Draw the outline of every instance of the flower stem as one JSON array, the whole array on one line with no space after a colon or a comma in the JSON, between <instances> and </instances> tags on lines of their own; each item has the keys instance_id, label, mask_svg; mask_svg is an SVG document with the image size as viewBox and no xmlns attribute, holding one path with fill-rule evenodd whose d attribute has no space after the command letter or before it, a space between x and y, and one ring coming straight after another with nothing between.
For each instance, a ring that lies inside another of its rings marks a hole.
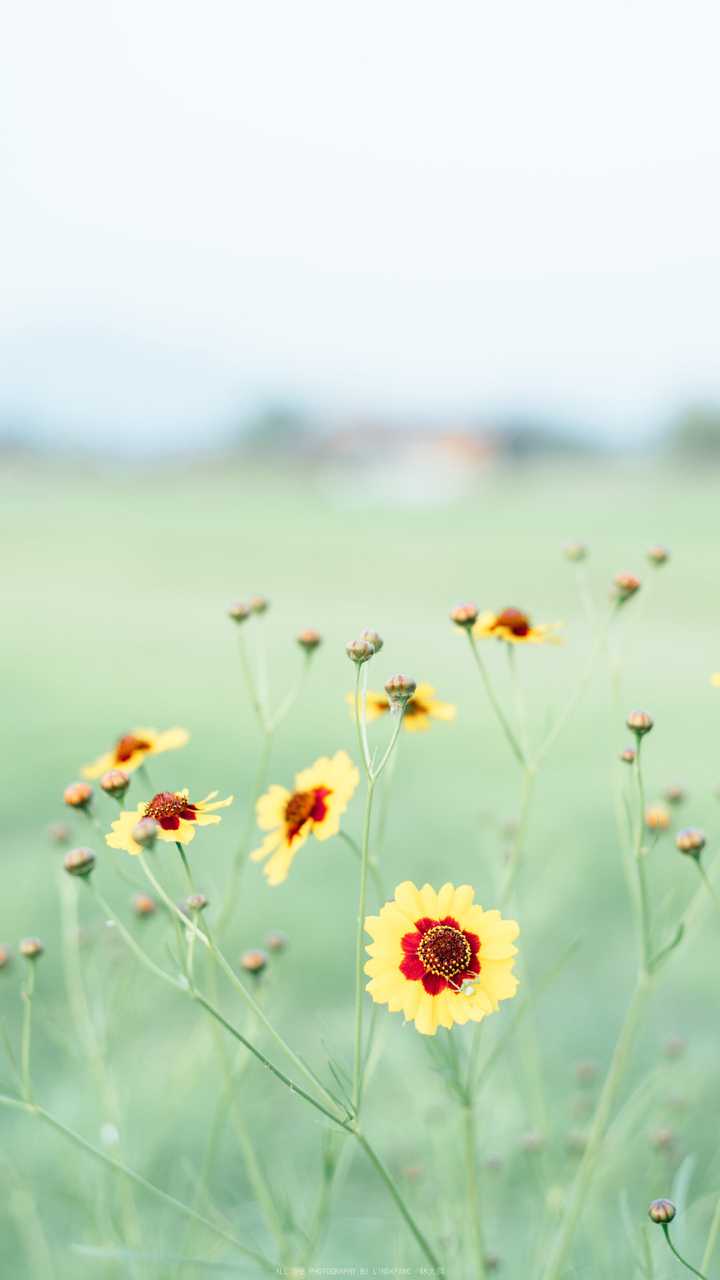
<instances>
[{"instance_id":1,"label":"flower stem","mask_svg":"<svg viewBox=\"0 0 720 1280\"><path fill-rule=\"evenodd\" d=\"M526 762L524 753L496 695L472 632L468 630L467 635L474 660L482 679L488 699L501 726L510 747L518 762L524 766Z\"/></svg>"},{"instance_id":2,"label":"flower stem","mask_svg":"<svg viewBox=\"0 0 720 1280\"><path fill-rule=\"evenodd\" d=\"M470 1099L463 1107L466 1173L468 1200L468 1207L475 1260L475 1275L478 1280L485 1280L485 1253L481 1217L481 1201L478 1172L474 1108Z\"/></svg>"},{"instance_id":3,"label":"flower stem","mask_svg":"<svg viewBox=\"0 0 720 1280\"><path fill-rule=\"evenodd\" d=\"M442 1274L440 1264L430 1245L415 1221L391 1175L365 1137L360 1131L354 1130L355 1136L375 1169L380 1176L419 1246L430 1264L436 1271L438 1275Z\"/></svg>"},{"instance_id":4,"label":"flower stem","mask_svg":"<svg viewBox=\"0 0 720 1280\"><path fill-rule=\"evenodd\" d=\"M258 760L257 767L245 824L240 842L235 854L228 884L218 920L218 934L222 936L236 905L242 875L247 861L250 843L255 825L255 816L256 802L264 787L273 740L273 731L263 725L263 741Z\"/></svg>"},{"instance_id":5,"label":"flower stem","mask_svg":"<svg viewBox=\"0 0 720 1280\"><path fill-rule=\"evenodd\" d=\"M684 1267L689 1271L700 1278L700 1280L706 1280L704 1274L693 1266L678 1252L673 1243L670 1236L669 1227L666 1222L661 1224L666 1241L671 1251Z\"/></svg>"},{"instance_id":6,"label":"flower stem","mask_svg":"<svg viewBox=\"0 0 720 1280\"><path fill-rule=\"evenodd\" d=\"M715 1208L711 1223L706 1245L701 1263L701 1269L704 1273L709 1268L720 1231L720 1197L719 1195Z\"/></svg>"},{"instance_id":7,"label":"flower stem","mask_svg":"<svg viewBox=\"0 0 720 1280\"><path fill-rule=\"evenodd\" d=\"M212 1233L234 1247L239 1253L255 1262L266 1272L276 1274L276 1267L260 1253L245 1246L232 1235L126 1165L95 1147L52 1115L41 1106L0 1095L0 1104L21 1110L40 1119L61 1134L71 1143L114 1171L128 1178L182 1214L192 1218Z\"/></svg>"},{"instance_id":8,"label":"flower stem","mask_svg":"<svg viewBox=\"0 0 720 1280\"><path fill-rule=\"evenodd\" d=\"M23 1005L23 1013L21 1037L21 1088L23 1099L28 1103L32 1103L32 1090L30 1065L31 1057L32 1023L32 1006L35 983L35 959L27 959L26 964L26 978L22 993Z\"/></svg>"},{"instance_id":9,"label":"flower stem","mask_svg":"<svg viewBox=\"0 0 720 1280\"><path fill-rule=\"evenodd\" d=\"M720 899L699 857L695 859L702 880L708 893L712 899L716 907L720 910Z\"/></svg>"},{"instance_id":10,"label":"flower stem","mask_svg":"<svg viewBox=\"0 0 720 1280\"><path fill-rule=\"evenodd\" d=\"M637 868L640 915L641 962L644 973L649 971L652 954L652 938L646 862L647 854L643 840L645 825L645 799L641 760L642 738L638 737L634 767L638 798L638 809L637 828L635 838L635 859Z\"/></svg>"},{"instance_id":11,"label":"flower stem","mask_svg":"<svg viewBox=\"0 0 720 1280\"><path fill-rule=\"evenodd\" d=\"M355 1014L353 1084L352 1100L354 1115L359 1115L362 1098L363 1080L363 1037L364 983L363 978L364 932L369 854L369 841L375 780L371 775L368 781L361 848L360 877L356 940L355 969Z\"/></svg>"}]
</instances>

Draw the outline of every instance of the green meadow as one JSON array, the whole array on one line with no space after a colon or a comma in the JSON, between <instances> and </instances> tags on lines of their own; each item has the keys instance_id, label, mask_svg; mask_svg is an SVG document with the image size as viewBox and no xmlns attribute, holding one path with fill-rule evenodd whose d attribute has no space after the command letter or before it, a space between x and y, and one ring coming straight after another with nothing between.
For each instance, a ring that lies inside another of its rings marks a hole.
<instances>
[{"instance_id":1,"label":"green meadow","mask_svg":"<svg viewBox=\"0 0 720 1280\"><path fill-rule=\"evenodd\" d=\"M330 1127L253 1060L244 1061L229 1096L223 1061L236 1062L236 1045L219 1041L203 1011L143 970L82 883L68 879L48 827L60 822L98 855L96 882L130 932L158 964L173 968L176 935L165 913L138 920L131 898L148 885L133 858L104 846L92 824L63 806L62 789L121 734L138 725L188 727L188 747L148 761L154 787L235 795L220 825L199 832L189 851L214 921L251 803L261 739L242 675L228 604L260 591L272 602L262 622L247 624L250 651L259 626L266 640L272 700L279 702L299 673L296 632L314 626L324 635L301 695L273 745L269 779L289 786L296 771L342 747L357 757L355 731L345 700L355 678L343 645L365 627L377 628L386 643L368 670L372 689L398 670L431 683L458 715L423 734L401 733L378 858L389 895L399 881L472 883L484 907L495 903L520 802L519 772L490 708L464 637L447 620L451 605L472 598L483 608L521 607L537 622L562 622L563 645L519 648L517 656L530 736L537 742L583 680L595 642L563 544L581 538L590 549L586 575L598 618L605 616L613 574L625 568L641 576L644 588L619 614L585 689L538 777L514 904L529 1004L510 1034L524 991L483 1024L480 1043L489 1063L476 1101L483 1227L489 1270L517 1279L539 1275L570 1197L600 1089L634 983L638 944L621 836L631 777L617 753L630 743L624 716L635 707L650 711L656 723L643 748L648 802L679 783L688 795L647 857L651 912L658 943L666 942L701 881L693 862L676 852L672 830L694 824L708 833L704 864L717 884L720 691L709 685L720 658L716 478L638 461L488 470L472 495L448 505L378 505L364 498L361 479L188 460L180 464L6 464L1 477L3 547L2 881L0 938L15 954L0 974L0 1009L8 1050L0 1064L0 1093L14 1097L22 1015L20 937L39 936L31 1063L34 1098L71 1130L276 1261L273 1214L295 1263L316 1223ZM673 1240L699 1267L720 1188L718 1064L720 909L705 892L683 940L657 976L563 1275L581 1280L642 1276L662 1280L683 1273L646 1215L649 1200L667 1194L679 1205ZM263 1274L200 1224L95 1159L31 1112L2 1108L0 1275L61 1280ZM328 1059L351 1068L358 865L338 838L304 845L284 886L269 888L258 865L248 864L224 949L233 964L277 929L289 940L253 988L288 1041L329 1082ZM473 1278L459 1111L426 1038L379 1005L363 1125L452 1278ZM426 1262L362 1152L341 1135L329 1149L340 1165L309 1275L422 1275ZM504 707L515 714L503 646L489 640L482 651ZM159 846L152 864L175 899L185 892L175 848ZM227 1016L247 1029L246 1011L232 987L221 985L218 998ZM359 840L363 805L361 783L342 824ZM653 570L644 555L653 542L672 548L668 566ZM108 828L117 807L100 793L95 812ZM255 1161L273 1206L258 1203ZM277 1057L265 1032L249 1027L263 1051ZM371 725L372 742L386 742L389 723ZM208 1179L202 1168L211 1134L216 1148ZM720 1276L720 1244L707 1274ZM97 1057L87 1053L88 1017Z\"/></svg>"}]
</instances>

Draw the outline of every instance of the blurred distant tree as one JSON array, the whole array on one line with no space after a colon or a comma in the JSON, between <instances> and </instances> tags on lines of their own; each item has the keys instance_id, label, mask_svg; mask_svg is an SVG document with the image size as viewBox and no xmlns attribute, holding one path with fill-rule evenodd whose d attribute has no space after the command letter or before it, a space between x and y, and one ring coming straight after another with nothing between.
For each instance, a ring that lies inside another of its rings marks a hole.
<instances>
[{"instance_id":1,"label":"blurred distant tree","mask_svg":"<svg viewBox=\"0 0 720 1280\"><path fill-rule=\"evenodd\" d=\"M545 457L555 457L585 455L596 450L600 443L581 431L559 428L547 422L512 419L501 425L496 436L496 445L499 453L512 461L532 461Z\"/></svg>"},{"instance_id":2,"label":"blurred distant tree","mask_svg":"<svg viewBox=\"0 0 720 1280\"><path fill-rule=\"evenodd\" d=\"M673 451L690 459L720 461L720 405L707 403L690 406L681 413L670 429L669 442Z\"/></svg>"},{"instance_id":3,"label":"blurred distant tree","mask_svg":"<svg viewBox=\"0 0 720 1280\"><path fill-rule=\"evenodd\" d=\"M260 453L288 453L301 449L311 428L311 424L303 411L291 404L275 403L262 408L249 418L242 431L241 445L249 451Z\"/></svg>"}]
</instances>

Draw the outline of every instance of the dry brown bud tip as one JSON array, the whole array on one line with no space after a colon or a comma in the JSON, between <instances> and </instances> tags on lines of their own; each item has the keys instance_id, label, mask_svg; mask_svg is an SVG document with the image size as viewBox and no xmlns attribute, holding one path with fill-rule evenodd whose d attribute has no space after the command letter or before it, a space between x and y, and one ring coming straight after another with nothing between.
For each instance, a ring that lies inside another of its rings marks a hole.
<instances>
[{"instance_id":1,"label":"dry brown bud tip","mask_svg":"<svg viewBox=\"0 0 720 1280\"><path fill-rule=\"evenodd\" d=\"M34 960L40 957L44 951L43 943L37 938L25 938L20 942L19 947L20 954L27 959Z\"/></svg>"},{"instance_id":2,"label":"dry brown bud tip","mask_svg":"<svg viewBox=\"0 0 720 1280\"><path fill-rule=\"evenodd\" d=\"M268 963L268 956L262 949L252 949L245 952L242 957L241 962L242 968L254 976L259 975L266 967Z\"/></svg>"},{"instance_id":3,"label":"dry brown bud tip","mask_svg":"<svg viewBox=\"0 0 720 1280\"><path fill-rule=\"evenodd\" d=\"M273 931L267 935L265 942L269 951L275 953L280 953L287 949L288 940L286 935L280 931Z\"/></svg>"},{"instance_id":4,"label":"dry brown bud tip","mask_svg":"<svg viewBox=\"0 0 720 1280\"><path fill-rule=\"evenodd\" d=\"M374 647L368 640L360 638L347 643L346 646L346 652L351 661L359 665L365 663L374 655L375 651Z\"/></svg>"},{"instance_id":5,"label":"dry brown bud tip","mask_svg":"<svg viewBox=\"0 0 720 1280\"><path fill-rule=\"evenodd\" d=\"M250 607L246 604L242 602L235 602L228 608L228 617L236 623L240 624L244 622L250 617L251 611Z\"/></svg>"},{"instance_id":6,"label":"dry brown bud tip","mask_svg":"<svg viewBox=\"0 0 720 1280\"><path fill-rule=\"evenodd\" d=\"M676 846L681 853L690 855L698 859L706 843L706 838L704 832L696 828L688 827L680 830L676 836Z\"/></svg>"},{"instance_id":7,"label":"dry brown bud tip","mask_svg":"<svg viewBox=\"0 0 720 1280\"><path fill-rule=\"evenodd\" d=\"M135 914L142 918L144 918L154 914L157 908L155 900L149 894L139 893L133 897L133 907Z\"/></svg>"},{"instance_id":8,"label":"dry brown bud tip","mask_svg":"<svg viewBox=\"0 0 720 1280\"><path fill-rule=\"evenodd\" d=\"M91 803L93 792L92 788L88 783L80 781L71 784L64 790L64 802L70 807L80 809L84 809Z\"/></svg>"},{"instance_id":9,"label":"dry brown bud tip","mask_svg":"<svg viewBox=\"0 0 720 1280\"><path fill-rule=\"evenodd\" d=\"M634 710L628 716L626 722L627 727L639 738L651 731L654 723L652 717L646 712L638 710Z\"/></svg>"},{"instance_id":10,"label":"dry brown bud tip","mask_svg":"<svg viewBox=\"0 0 720 1280\"><path fill-rule=\"evenodd\" d=\"M130 783L130 777L120 769L112 769L103 774L100 780L100 787L108 794L117 798L121 798L127 790Z\"/></svg>"},{"instance_id":11,"label":"dry brown bud tip","mask_svg":"<svg viewBox=\"0 0 720 1280\"><path fill-rule=\"evenodd\" d=\"M256 614L263 614L269 609L269 600L265 597L261 595L255 595L250 598L249 603L250 610Z\"/></svg>"},{"instance_id":12,"label":"dry brown bud tip","mask_svg":"<svg viewBox=\"0 0 720 1280\"><path fill-rule=\"evenodd\" d=\"M657 1224L665 1225L671 1222L674 1218L676 1214L676 1209L674 1203L668 1199L657 1199L652 1201L648 1209L648 1214L651 1220Z\"/></svg>"},{"instance_id":13,"label":"dry brown bud tip","mask_svg":"<svg viewBox=\"0 0 720 1280\"><path fill-rule=\"evenodd\" d=\"M388 679L384 686L391 706L391 710L398 710L404 708L415 692L417 686L413 679L402 674L396 674Z\"/></svg>"},{"instance_id":14,"label":"dry brown bud tip","mask_svg":"<svg viewBox=\"0 0 720 1280\"><path fill-rule=\"evenodd\" d=\"M91 849L84 847L77 847L67 852L64 857L64 868L70 874L76 876L85 876L91 873L94 867L96 859L94 853Z\"/></svg>"},{"instance_id":15,"label":"dry brown bud tip","mask_svg":"<svg viewBox=\"0 0 720 1280\"><path fill-rule=\"evenodd\" d=\"M297 644L308 653L311 653L319 647L322 642L322 638L320 634L316 629L308 628L299 633L296 638Z\"/></svg>"},{"instance_id":16,"label":"dry brown bud tip","mask_svg":"<svg viewBox=\"0 0 720 1280\"><path fill-rule=\"evenodd\" d=\"M641 586L641 582L634 574L626 572L619 572L614 579L614 589L615 595L619 603L624 603L637 593Z\"/></svg>"},{"instance_id":17,"label":"dry brown bud tip","mask_svg":"<svg viewBox=\"0 0 720 1280\"><path fill-rule=\"evenodd\" d=\"M670 557L670 553L667 548L659 545L650 547L647 553L647 559L654 566L659 567L667 563Z\"/></svg>"},{"instance_id":18,"label":"dry brown bud tip","mask_svg":"<svg viewBox=\"0 0 720 1280\"><path fill-rule=\"evenodd\" d=\"M377 631L370 629L364 629L361 634L360 639L367 641L368 643L372 645L375 655L383 648L384 641Z\"/></svg>"},{"instance_id":19,"label":"dry brown bud tip","mask_svg":"<svg viewBox=\"0 0 720 1280\"><path fill-rule=\"evenodd\" d=\"M460 628L469 629L473 627L478 617L478 607L473 603L467 602L456 605L450 612L450 619L454 624Z\"/></svg>"},{"instance_id":20,"label":"dry brown bud tip","mask_svg":"<svg viewBox=\"0 0 720 1280\"><path fill-rule=\"evenodd\" d=\"M619 759L623 762L630 765L634 764L636 757L636 752L634 748L628 747L623 750L620 754Z\"/></svg>"}]
</instances>

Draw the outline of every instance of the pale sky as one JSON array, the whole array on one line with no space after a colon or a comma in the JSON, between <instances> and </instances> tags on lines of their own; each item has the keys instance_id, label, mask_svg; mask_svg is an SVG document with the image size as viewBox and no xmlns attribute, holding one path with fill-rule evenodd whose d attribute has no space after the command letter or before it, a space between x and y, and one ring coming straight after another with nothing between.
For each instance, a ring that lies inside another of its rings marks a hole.
<instances>
[{"instance_id":1,"label":"pale sky","mask_svg":"<svg viewBox=\"0 0 720 1280\"><path fill-rule=\"evenodd\" d=\"M263 399L284 395L328 412L483 415L523 409L620 432L642 433L688 397L720 397L720 259L719 8L715 0L544 0L433 0L204 0L31 0L6 6L0 24L0 276L0 409L24 410L79 434L186 435Z\"/></svg>"}]
</instances>

